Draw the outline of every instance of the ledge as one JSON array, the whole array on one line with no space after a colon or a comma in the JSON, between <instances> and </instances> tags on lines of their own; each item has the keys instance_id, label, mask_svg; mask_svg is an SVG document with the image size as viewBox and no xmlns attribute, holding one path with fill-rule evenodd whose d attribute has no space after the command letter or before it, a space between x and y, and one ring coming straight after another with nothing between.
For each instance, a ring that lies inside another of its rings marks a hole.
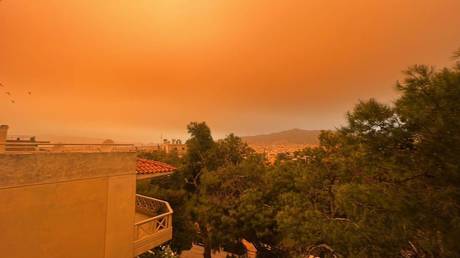
<instances>
[{"instance_id":1,"label":"ledge","mask_svg":"<svg viewBox=\"0 0 460 258\"><path fill-rule=\"evenodd\" d=\"M136 174L136 153L109 152L107 153L44 153L22 154L0 154L0 188L16 187L21 186L38 184L62 182L67 181L121 175Z\"/></svg>"}]
</instances>

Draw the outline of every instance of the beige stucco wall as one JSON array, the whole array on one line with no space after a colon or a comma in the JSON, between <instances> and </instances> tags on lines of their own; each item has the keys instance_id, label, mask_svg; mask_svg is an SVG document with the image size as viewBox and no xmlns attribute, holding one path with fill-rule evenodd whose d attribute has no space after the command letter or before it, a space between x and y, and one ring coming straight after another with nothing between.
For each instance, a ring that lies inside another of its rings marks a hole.
<instances>
[{"instance_id":1,"label":"beige stucco wall","mask_svg":"<svg viewBox=\"0 0 460 258\"><path fill-rule=\"evenodd\" d=\"M20 258L132 258L135 190L135 153L47 153L45 154L0 154L0 257Z\"/></svg>"},{"instance_id":2,"label":"beige stucco wall","mask_svg":"<svg viewBox=\"0 0 460 258\"><path fill-rule=\"evenodd\" d=\"M118 258L133 257L134 250L133 249L135 210L135 204L136 178L132 175L124 175L122 176L110 177L108 181L108 197L107 208L108 210L106 224L105 258Z\"/></svg>"}]
</instances>

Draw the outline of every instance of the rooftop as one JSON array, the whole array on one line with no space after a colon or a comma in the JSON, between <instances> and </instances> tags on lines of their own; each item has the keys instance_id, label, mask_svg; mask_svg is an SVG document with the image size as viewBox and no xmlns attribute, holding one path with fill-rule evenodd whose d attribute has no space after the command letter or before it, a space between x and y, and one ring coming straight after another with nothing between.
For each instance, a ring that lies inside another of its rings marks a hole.
<instances>
[{"instance_id":1,"label":"rooftop","mask_svg":"<svg viewBox=\"0 0 460 258\"><path fill-rule=\"evenodd\" d=\"M138 179L149 178L157 176L169 174L175 171L176 169L175 167L168 164L162 162L138 158L137 161L136 168L136 172L138 176Z\"/></svg>"}]
</instances>

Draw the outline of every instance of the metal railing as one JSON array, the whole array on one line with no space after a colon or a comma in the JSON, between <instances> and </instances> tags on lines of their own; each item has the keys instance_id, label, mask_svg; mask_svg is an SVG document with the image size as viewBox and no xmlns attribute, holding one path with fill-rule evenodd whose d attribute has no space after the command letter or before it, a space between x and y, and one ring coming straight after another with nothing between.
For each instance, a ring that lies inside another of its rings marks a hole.
<instances>
[{"instance_id":1,"label":"metal railing","mask_svg":"<svg viewBox=\"0 0 460 258\"><path fill-rule=\"evenodd\" d=\"M133 152L137 150L134 144L99 144L77 143L52 143L44 141L9 141L5 142L0 142L0 147L4 148L6 152Z\"/></svg>"}]
</instances>

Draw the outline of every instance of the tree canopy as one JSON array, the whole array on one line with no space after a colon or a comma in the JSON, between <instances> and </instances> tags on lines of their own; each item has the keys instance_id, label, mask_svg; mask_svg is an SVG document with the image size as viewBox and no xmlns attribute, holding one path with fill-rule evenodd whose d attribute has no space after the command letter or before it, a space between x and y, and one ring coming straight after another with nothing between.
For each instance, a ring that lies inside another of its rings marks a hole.
<instances>
[{"instance_id":1,"label":"tree canopy","mask_svg":"<svg viewBox=\"0 0 460 258\"><path fill-rule=\"evenodd\" d=\"M280 155L278 162L270 164L233 134L215 142L206 123L192 123L187 127L191 137L187 142L188 150L178 174L167 183L154 186L149 194L162 195L176 207L174 222L183 232L175 232L174 241L189 243L172 245L175 252L188 248L192 241L202 243L205 247L204 257L210 257L212 250L227 248L238 254L240 240L245 239L257 247L259 257L306 257L310 255L325 257L460 257L460 170L460 61L452 67L439 69L424 65L416 65L409 68L396 86L401 95L392 105L383 104L374 99L359 102L347 115L347 124L335 130L321 132L319 145L296 152L293 156Z\"/></svg>"}]
</instances>

